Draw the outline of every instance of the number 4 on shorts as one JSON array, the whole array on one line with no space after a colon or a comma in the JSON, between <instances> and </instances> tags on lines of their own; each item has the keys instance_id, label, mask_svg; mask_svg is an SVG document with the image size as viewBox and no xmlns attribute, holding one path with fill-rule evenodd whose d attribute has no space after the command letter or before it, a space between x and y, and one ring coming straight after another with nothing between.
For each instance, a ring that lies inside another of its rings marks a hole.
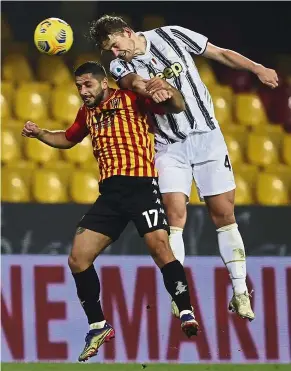
<instances>
[{"instance_id":1,"label":"number 4 on shorts","mask_svg":"<svg viewBox=\"0 0 291 371\"><path fill-rule=\"evenodd\" d=\"M230 164L228 155L225 156L224 166L229 169L230 172L231 170L231 164Z\"/></svg>"},{"instance_id":2,"label":"number 4 on shorts","mask_svg":"<svg viewBox=\"0 0 291 371\"><path fill-rule=\"evenodd\" d=\"M142 215L146 216L145 217L149 228L152 228L153 226L157 226L158 218L158 210L156 209L151 209L151 210L143 212ZM153 223L151 220L150 215L153 215L154 213Z\"/></svg>"}]
</instances>

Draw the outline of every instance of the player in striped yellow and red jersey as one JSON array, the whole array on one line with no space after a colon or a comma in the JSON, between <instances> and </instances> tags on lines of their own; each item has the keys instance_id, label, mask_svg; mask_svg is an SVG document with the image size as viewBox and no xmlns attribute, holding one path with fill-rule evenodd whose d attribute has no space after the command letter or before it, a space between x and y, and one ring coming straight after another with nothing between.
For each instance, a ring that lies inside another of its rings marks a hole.
<instances>
[{"instance_id":1,"label":"player in striped yellow and red jersey","mask_svg":"<svg viewBox=\"0 0 291 371\"><path fill-rule=\"evenodd\" d=\"M93 151L96 158L99 164L100 174L100 181L115 175L119 175L141 177L157 177L157 172L154 166L154 151L153 144L149 135L149 123L148 112L153 112L163 114L165 110L151 100L138 97L136 94L128 90L120 90L110 89L110 93L106 100L100 102L98 106L90 108L84 104L80 109L74 123L66 132L66 136L68 140L76 142L80 141L89 133L92 139Z\"/></svg>"},{"instance_id":2,"label":"player in striped yellow and red jersey","mask_svg":"<svg viewBox=\"0 0 291 371\"><path fill-rule=\"evenodd\" d=\"M192 311L187 281L184 269L180 262L176 260L170 247L168 238L169 228L159 188L157 175L153 163L153 149L149 135L148 112L180 112L186 108L180 92L168 85L167 89L153 90L151 94L153 99L142 98L131 92L110 89L104 68L96 62L87 62L79 67L75 72L76 85L84 104L79 110L75 121L71 127L65 131L54 132L39 128L35 123L27 122L22 132L24 136L36 138L53 147L64 149L73 147L87 135L91 135L94 154L99 163L101 174L99 189L101 194L79 223L69 260L69 265L75 281L78 296L87 317L90 328L85 340L85 346L79 357L79 361L84 361L97 354L99 347L114 336L114 329L106 322L100 303L100 283L93 263L97 256L122 233L129 221L134 221L140 235L144 237L145 241L154 260L161 270L166 288L178 307L181 320L181 327L188 337L197 334L198 324Z\"/></svg>"}]
</instances>

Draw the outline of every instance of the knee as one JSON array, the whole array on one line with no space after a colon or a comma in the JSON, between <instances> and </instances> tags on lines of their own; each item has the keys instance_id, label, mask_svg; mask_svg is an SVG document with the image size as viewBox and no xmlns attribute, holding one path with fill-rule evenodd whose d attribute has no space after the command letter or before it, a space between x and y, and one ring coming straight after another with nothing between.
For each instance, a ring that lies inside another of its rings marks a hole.
<instances>
[{"instance_id":1,"label":"knee","mask_svg":"<svg viewBox=\"0 0 291 371\"><path fill-rule=\"evenodd\" d=\"M178 227L183 229L185 225L186 221L187 214L186 209L186 202L183 201L179 202L172 202L171 200L167 200L165 201L164 201L166 212L169 222L170 227L171 226Z\"/></svg>"},{"instance_id":2,"label":"knee","mask_svg":"<svg viewBox=\"0 0 291 371\"><path fill-rule=\"evenodd\" d=\"M80 256L71 252L71 253L68 258L68 264L70 269L72 273L76 273L81 272L87 269L93 262L91 262L86 259L82 258L82 256Z\"/></svg>"},{"instance_id":3,"label":"knee","mask_svg":"<svg viewBox=\"0 0 291 371\"><path fill-rule=\"evenodd\" d=\"M211 218L217 229L232 224L236 223L233 206L229 206L231 207L225 207L214 211L210 211L210 214Z\"/></svg>"}]
</instances>

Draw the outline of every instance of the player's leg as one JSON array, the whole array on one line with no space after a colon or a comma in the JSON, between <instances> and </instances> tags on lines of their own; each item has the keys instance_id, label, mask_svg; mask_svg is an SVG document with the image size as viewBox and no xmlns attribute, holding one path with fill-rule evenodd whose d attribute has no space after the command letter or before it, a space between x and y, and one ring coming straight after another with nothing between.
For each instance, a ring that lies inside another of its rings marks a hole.
<instances>
[{"instance_id":1,"label":"player's leg","mask_svg":"<svg viewBox=\"0 0 291 371\"><path fill-rule=\"evenodd\" d=\"M185 143L175 143L164 146L158 145L156 148L155 165L159 174L159 185L162 196L170 227L170 244L175 257L184 265L185 251L183 237L183 230L186 222L187 214L186 206L191 189L192 177L192 170L187 158L185 151L186 146Z\"/></svg>"},{"instance_id":2,"label":"player's leg","mask_svg":"<svg viewBox=\"0 0 291 371\"><path fill-rule=\"evenodd\" d=\"M235 309L240 316L251 319L255 318L250 305L248 290L246 284L246 264L244 244L236 223L234 212L235 184L232 167L229 159L226 145L220 129L216 129L212 132L198 136L193 144L196 150L200 149L201 158L202 162L194 164L193 169L193 176L199 190L200 197L204 198L211 218L216 227L218 235L218 244L221 257L229 272L234 292Z\"/></svg>"},{"instance_id":3,"label":"player's leg","mask_svg":"<svg viewBox=\"0 0 291 371\"><path fill-rule=\"evenodd\" d=\"M145 178L137 180L135 189L138 191L133 192L130 199L126 203L127 207L140 235L145 238L145 241L154 260L160 269L163 276L166 289L174 300L179 310L179 316L182 322L181 326L187 335L191 336L197 333L198 325L195 319L190 302L190 297L184 269L181 263L175 258L170 246L168 237L169 229L168 223L161 197L161 196L156 178Z\"/></svg>"},{"instance_id":4,"label":"player's leg","mask_svg":"<svg viewBox=\"0 0 291 371\"><path fill-rule=\"evenodd\" d=\"M118 213L110 204L107 195L102 194L97 200L88 213L84 216L80 222L75 236L72 250L69 257L69 264L77 289L77 294L87 317L89 325L89 331L85 340L85 346L79 357L79 361L85 361L95 355L102 344L114 337L114 330L111 325L106 322L102 309L100 301L100 282L93 263L97 256L113 241L117 239L127 224L125 218L121 219Z\"/></svg>"}]
</instances>

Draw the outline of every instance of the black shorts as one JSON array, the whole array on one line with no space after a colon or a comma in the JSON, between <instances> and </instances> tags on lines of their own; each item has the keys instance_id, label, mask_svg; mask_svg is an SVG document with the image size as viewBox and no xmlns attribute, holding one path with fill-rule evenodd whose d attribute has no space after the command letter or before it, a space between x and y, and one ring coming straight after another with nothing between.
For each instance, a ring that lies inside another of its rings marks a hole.
<instances>
[{"instance_id":1,"label":"black shorts","mask_svg":"<svg viewBox=\"0 0 291 371\"><path fill-rule=\"evenodd\" d=\"M163 204L161 195L158 184L158 178L148 177L113 176L104 180L100 185L99 189L101 194L91 208L80 221L78 226L103 234L109 237L114 241L119 238L129 221L133 221L141 237L150 232L160 229L166 230L169 235L169 227Z\"/></svg>"}]
</instances>

